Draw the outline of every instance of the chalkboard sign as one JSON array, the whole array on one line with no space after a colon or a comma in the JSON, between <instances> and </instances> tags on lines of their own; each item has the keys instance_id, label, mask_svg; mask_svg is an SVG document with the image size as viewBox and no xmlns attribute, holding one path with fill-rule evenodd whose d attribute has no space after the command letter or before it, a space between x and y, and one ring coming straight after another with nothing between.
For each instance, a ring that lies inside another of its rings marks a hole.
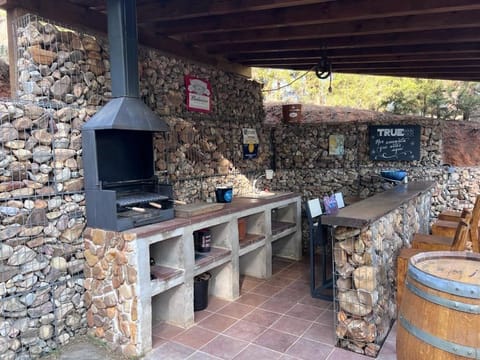
<instances>
[{"instance_id":1,"label":"chalkboard sign","mask_svg":"<svg viewBox=\"0 0 480 360\"><path fill-rule=\"evenodd\" d=\"M419 125L387 125L383 126L369 126L370 152L370 159L380 161L411 161L420 159L420 131L421 129Z\"/></svg>"}]
</instances>

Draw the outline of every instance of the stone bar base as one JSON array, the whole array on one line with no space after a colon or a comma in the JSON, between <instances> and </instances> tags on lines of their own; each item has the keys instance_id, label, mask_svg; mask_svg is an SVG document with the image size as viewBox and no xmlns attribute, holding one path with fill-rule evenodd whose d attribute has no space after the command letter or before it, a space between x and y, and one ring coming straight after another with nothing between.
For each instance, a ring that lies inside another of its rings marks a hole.
<instances>
[{"instance_id":1,"label":"stone bar base","mask_svg":"<svg viewBox=\"0 0 480 360\"><path fill-rule=\"evenodd\" d=\"M337 226L334 231L333 247L334 257L335 315L336 345L343 348L362 354L373 357L377 356L389 331L397 316L396 297L396 261L401 248L410 247L410 242L414 233L427 233L431 198L431 192L427 190L410 198L398 206L370 222L359 227L355 226Z\"/></svg>"}]
</instances>

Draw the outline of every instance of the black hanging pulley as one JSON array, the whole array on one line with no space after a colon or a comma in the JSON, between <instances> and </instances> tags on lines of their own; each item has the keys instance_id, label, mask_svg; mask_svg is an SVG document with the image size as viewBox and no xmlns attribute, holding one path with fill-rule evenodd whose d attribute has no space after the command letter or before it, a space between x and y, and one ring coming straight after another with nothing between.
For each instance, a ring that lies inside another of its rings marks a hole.
<instances>
[{"instance_id":1,"label":"black hanging pulley","mask_svg":"<svg viewBox=\"0 0 480 360\"><path fill-rule=\"evenodd\" d=\"M329 60L325 57L322 57L318 63L315 67L315 73L318 78L323 79L327 79L331 74L331 64Z\"/></svg>"}]
</instances>

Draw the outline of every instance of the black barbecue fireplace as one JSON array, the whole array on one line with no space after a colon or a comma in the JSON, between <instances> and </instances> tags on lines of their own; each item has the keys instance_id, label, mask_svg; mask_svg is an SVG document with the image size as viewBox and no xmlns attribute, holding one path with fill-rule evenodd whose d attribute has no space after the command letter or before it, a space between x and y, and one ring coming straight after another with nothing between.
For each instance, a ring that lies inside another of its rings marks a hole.
<instances>
[{"instance_id":1,"label":"black barbecue fireplace","mask_svg":"<svg viewBox=\"0 0 480 360\"><path fill-rule=\"evenodd\" d=\"M160 183L155 175L153 137L156 132L166 133L169 129L168 125L143 103L139 96L138 83L136 11L135 1L127 0L108 0L107 4L112 86L112 99L93 116L82 128L82 142L86 199L87 221L88 226L108 230L121 231L174 218L173 199L172 185Z\"/></svg>"}]
</instances>

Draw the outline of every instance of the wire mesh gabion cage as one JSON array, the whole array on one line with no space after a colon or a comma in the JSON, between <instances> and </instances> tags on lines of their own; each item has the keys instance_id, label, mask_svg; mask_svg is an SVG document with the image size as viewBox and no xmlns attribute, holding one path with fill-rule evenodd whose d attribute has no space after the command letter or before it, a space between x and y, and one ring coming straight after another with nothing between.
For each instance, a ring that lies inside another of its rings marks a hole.
<instances>
[{"instance_id":1,"label":"wire mesh gabion cage","mask_svg":"<svg viewBox=\"0 0 480 360\"><path fill-rule=\"evenodd\" d=\"M373 240L379 238L383 239L383 235L378 234L379 227L383 229L391 224L381 222L381 226L375 222L365 229L345 227L337 227L333 233L334 290L335 330L337 346L362 354L376 357L394 321L396 312L395 301L395 291L393 261L393 247L389 249L387 244L383 249L377 248L378 243ZM401 238L393 231L389 231L391 237L397 239L396 243L401 244Z\"/></svg>"},{"instance_id":2,"label":"wire mesh gabion cage","mask_svg":"<svg viewBox=\"0 0 480 360\"><path fill-rule=\"evenodd\" d=\"M82 232L85 225L83 184L79 143L76 139L79 133L72 124L75 117L64 115L79 112L72 107L59 109L39 105L33 102L2 99L0 103L0 327L0 342L6 346L2 358L28 358L37 357L54 349L76 334L85 332L83 296L83 245Z\"/></svg>"},{"instance_id":3,"label":"wire mesh gabion cage","mask_svg":"<svg viewBox=\"0 0 480 360\"><path fill-rule=\"evenodd\" d=\"M77 335L86 333L86 325L83 278L84 255L83 230L86 224L81 141L81 125L109 98L107 65L97 56L103 49L94 37L70 30L32 15L24 15L12 24L16 42L16 99L0 99L0 337L2 347L1 359L24 359L36 358L55 349Z\"/></svg>"},{"instance_id":4,"label":"wire mesh gabion cage","mask_svg":"<svg viewBox=\"0 0 480 360\"><path fill-rule=\"evenodd\" d=\"M105 104L111 97L111 82L109 70L108 47L103 37L86 34L49 21L35 15L28 14L19 18L14 22L13 31L15 35L16 45L15 59L17 68L16 78L17 90L16 96L21 99L40 102L45 101L51 101L58 107L68 105L91 107L90 111L95 111L97 106Z\"/></svg>"}]
</instances>

